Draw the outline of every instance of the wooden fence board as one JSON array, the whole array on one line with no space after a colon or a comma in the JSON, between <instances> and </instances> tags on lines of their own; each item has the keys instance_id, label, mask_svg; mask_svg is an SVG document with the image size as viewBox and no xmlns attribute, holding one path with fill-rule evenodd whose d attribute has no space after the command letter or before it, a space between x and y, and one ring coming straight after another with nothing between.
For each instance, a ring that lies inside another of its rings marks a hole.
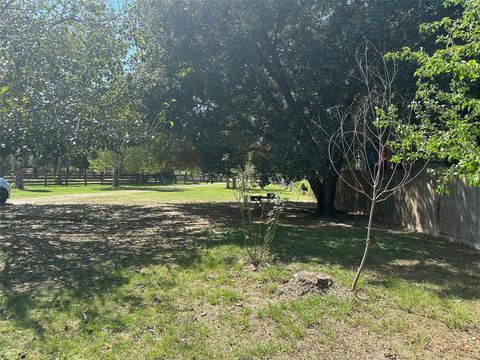
<instances>
[{"instance_id":1,"label":"wooden fence board","mask_svg":"<svg viewBox=\"0 0 480 360\"><path fill-rule=\"evenodd\" d=\"M25 186L75 185L111 185L113 178L113 174L107 174L89 173L85 174L71 173L67 175L62 173L61 180L61 184L57 183L58 179L57 175L50 173L37 173L39 174L24 173L23 181ZM211 182L211 178L205 174L201 175L184 174L172 176L159 176L156 174L122 174L119 179L121 185L138 185L182 184L187 184ZM13 185L15 181L14 174L9 173L2 176ZM213 178L213 182L223 182L225 179L221 174Z\"/></svg>"},{"instance_id":2,"label":"wooden fence board","mask_svg":"<svg viewBox=\"0 0 480 360\"><path fill-rule=\"evenodd\" d=\"M376 211L376 218L421 232L448 239L463 242L475 248L480 249L480 188L473 188L469 186L462 180L457 180L451 185L449 197L436 194L434 180L426 173L422 173L418 178L386 201L379 204ZM365 197L360 195L340 180L337 186L336 207L341 210L366 214L368 210L368 201ZM345 172L344 177L351 180L353 176Z\"/></svg>"}]
</instances>

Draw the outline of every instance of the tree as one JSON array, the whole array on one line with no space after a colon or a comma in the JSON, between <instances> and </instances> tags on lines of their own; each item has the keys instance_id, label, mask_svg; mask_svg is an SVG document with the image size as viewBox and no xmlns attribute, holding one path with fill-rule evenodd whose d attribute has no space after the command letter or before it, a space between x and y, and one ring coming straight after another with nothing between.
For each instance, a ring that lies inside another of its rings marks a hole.
<instances>
[{"instance_id":1,"label":"tree","mask_svg":"<svg viewBox=\"0 0 480 360\"><path fill-rule=\"evenodd\" d=\"M97 139L104 145L99 148L112 152L110 158L113 159L113 179L112 186L119 187L119 179L124 163L125 157L127 156L130 149L151 143L155 136L165 125L165 109L162 110L152 118L148 117L143 109L143 105L140 97L134 86L133 75L128 72L118 76L117 81L113 83L109 90L102 99L98 100L103 111L103 120L100 125L100 131L101 135ZM163 102L163 107L167 107L169 103Z\"/></svg>"},{"instance_id":2,"label":"tree","mask_svg":"<svg viewBox=\"0 0 480 360\"><path fill-rule=\"evenodd\" d=\"M322 118L324 123L331 120L328 109L338 105L349 106L362 89L355 85L350 76L355 64L354 53L359 44L366 38L379 45L388 45L388 49L397 49L406 44L417 44L419 40L416 29L420 22L437 17L440 7L437 1L404 1L400 2L356 1L306 1L302 0L245 2L239 1L162 1L144 0L138 2L139 25L142 30L142 48L151 73L160 72L165 85L151 93L150 106L154 107L159 99L174 98L178 101L170 110L176 129L185 133L200 154L198 158L209 160L204 163L209 168L222 168L221 161L226 155L234 165L240 166L249 158L262 159L262 170L274 174L278 173L289 179L308 178L316 196L320 214L333 212L337 176L329 163L325 139L323 150L318 157L318 146L313 139L323 135L310 123L312 118ZM405 88L413 89L406 80Z\"/></svg>"},{"instance_id":3,"label":"tree","mask_svg":"<svg viewBox=\"0 0 480 360\"><path fill-rule=\"evenodd\" d=\"M170 132L167 127L167 129L155 135L155 138L147 149L150 154L150 161L156 172L161 171L188 170L199 170L199 164L197 154L193 145L184 138L175 133Z\"/></svg>"},{"instance_id":4,"label":"tree","mask_svg":"<svg viewBox=\"0 0 480 360\"><path fill-rule=\"evenodd\" d=\"M331 163L341 180L357 192L368 198L370 205L364 253L352 284L352 290L356 289L358 280L364 268L370 248L372 225L377 204L386 200L413 180L424 168L426 164L417 164L418 156L411 156L411 145L403 141L404 134L409 131L410 120L408 116L404 118L400 117L395 99L396 95L393 90L393 86L396 73L396 65L390 70L380 51L373 49L373 55L381 59L376 66L374 60L370 58L371 54L371 44L367 43L364 50L358 59L359 76L366 89L366 95L346 111L337 110L337 116L339 123L339 127L330 137L328 143L328 152ZM338 162L338 157L342 158L342 162Z\"/></svg>"},{"instance_id":5,"label":"tree","mask_svg":"<svg viewBox=\"0 0 480 360\"><path fill-rule=\"evenodd\" d=\"M441 20L421 25L421 30L425 33L437 33L437 43L441 47L431 52L423 49L417 51L407 48L393 56L415 60L418 65L415 75L418 79L416 97L413 106L419 120L409 133L410 137L405 139L415 144L416 152L433 159L443 160L446 166L437 170L439 190L444 193L448 193L447 185L456 177L463 178L472 186L480 186L480 88L479 84L480 74L480 3L476 0L447 0L445 6L461 6L463 10L458 18L445 17Z\"/></svg>"},{"instance_id":6,"label":"tree","mask_svg":"<svg viewBox=\"0 0 480 360\"><path fill-rule=\"evenodd\" d=\"M20 168L31 156L38 162L55 161L59 171L72 159L86 156L92 145L100 120L100 110L97 105L97 99L102 97L117 74L123 70L125 57L129 47L122 30L123 12L103 1L59 1L53 3L41 0L30 0L20 2L12 1L6 2L0 11L0 52L4 57L5 69L2 73L1 86L8 86L8 96L2 98L2 109L0 116L2 155L14 155Z\"/></svg>"}]
</instances>

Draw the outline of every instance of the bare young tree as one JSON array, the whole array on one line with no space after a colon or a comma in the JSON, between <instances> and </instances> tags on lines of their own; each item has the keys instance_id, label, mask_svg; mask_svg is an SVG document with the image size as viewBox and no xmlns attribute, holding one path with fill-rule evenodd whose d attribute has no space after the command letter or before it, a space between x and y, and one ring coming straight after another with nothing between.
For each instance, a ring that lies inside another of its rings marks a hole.
<instances>
[{"instance_id":1,"label":"bare young tree","mask_svg":"<svg viewBox=\"0 0 480 360\"><path fill-rule=\"evenodd\" d=\"M395 102L400 98L393 92L393 84L398 66L394 63L388 64L381 51L367 43L363 51L357 55L357 59L359 74L358 78L365 86L366 94L347 110L336 109L333 114L338 120L339 124L337 129L328 135L328 155L333 168L343 182L357 192L367 197L370 203L368 217L368 222L364 253L352 284L352 290L356 289L358 280L365 265L371 243L372 224L376 207L381 202L385 201L413 180L424 170L426 162L418 163L418 157L413 157L409 144L405 143L403 132L408 131L411 115L410 110L407 115L400 116ZM373 59L368 58L373 54Z\"/></svg>"},{"instance_id":2,"label":"bare young tree","mask_svg":"<svg viewBox=\"0 0 480 360\"><path fill-rule=\"evenodd\" d=\"M243 169L238 169L237 174L237 185L233 190L240 211L241 223L241 229L245 244L249 264L253 265L255 269L268 262L270 255L270 248L275 236L278 223L285 204L283 199L276 195L273 199L256 202L251 202L252 192L252 183L255 182L255 167L248 162ZM258 195L253 197L259 197Z\"/></svg>"}]
</instances>

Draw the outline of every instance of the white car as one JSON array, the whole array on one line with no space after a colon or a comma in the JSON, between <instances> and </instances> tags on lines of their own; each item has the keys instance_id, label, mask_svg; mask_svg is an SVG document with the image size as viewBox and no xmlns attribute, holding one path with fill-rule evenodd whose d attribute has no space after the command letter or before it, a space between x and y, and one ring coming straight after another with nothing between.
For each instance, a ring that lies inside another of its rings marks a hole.
<instances>
[{"instance_id":1,"label":"white car","mask_svg":"<svg viewBox=\"0 0 480 360\"><path fill-rule=\"evenodd\" d=\"M4 205L10 195L10 186L8 182L3 178L0 177L0 205Z\"/></svg>"}]
</instances>

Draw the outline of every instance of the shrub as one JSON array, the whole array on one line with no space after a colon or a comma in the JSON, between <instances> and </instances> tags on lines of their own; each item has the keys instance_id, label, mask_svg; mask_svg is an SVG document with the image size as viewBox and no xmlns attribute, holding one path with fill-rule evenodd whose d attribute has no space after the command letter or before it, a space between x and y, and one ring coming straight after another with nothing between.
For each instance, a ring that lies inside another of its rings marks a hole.
<instances>
[{"instance_id":1,"label":"shrub","mask_svg":"<svg viewBox=\"0 0 480 360\"><path fill-rule=\"evenodd\" d=\"M284 207L284 201L277 194L272 198L267 201L259 201L252 202L250 197L252 194L252 186L255 182L255 169L253 165L247 164L244 169L238 170L237 183L237 188L234 192L240 212L242 232L244 238L248 261L257 268L268 261L270 257L270 248L271 244L274 239L279 217Z\"/></svg>"}]
</instances>

